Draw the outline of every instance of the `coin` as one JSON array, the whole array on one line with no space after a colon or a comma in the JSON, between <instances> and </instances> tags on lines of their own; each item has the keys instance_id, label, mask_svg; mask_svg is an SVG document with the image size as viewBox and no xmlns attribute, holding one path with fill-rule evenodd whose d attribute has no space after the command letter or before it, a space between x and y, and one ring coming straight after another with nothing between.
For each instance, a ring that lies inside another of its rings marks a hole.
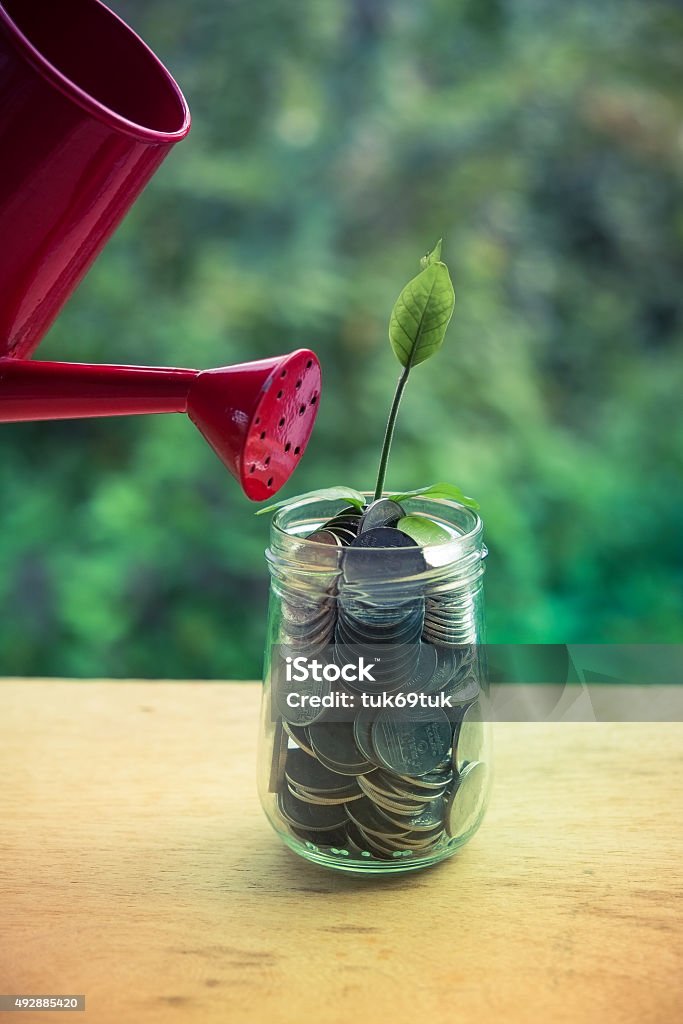
<instances>
[{"instance_id":1,"label":"coin","mask_svg":"<svg viewBox=\"0 0 683 1024\"><path fill-rule=\"evenodd\" d=\"M402 532L388 527L379 527L360 534L345 552L343 563L343 575L346 583L356 583L371 580L378 575L377 549L384 549L384 556L381 561L381 576L384 581L397 577L406 577L423 572L426 565L421 551L415 540ZM402 549L415 549L411 555Z\"/></svg>"},{"instance_id":2,"label":"coin","mask_svg":"<svg viewBox=\"0 0 683 1024\"><path fill-rule=\"evenodd\" d=\"M481 686L478 677L471 672L462 677L457 677L453 680L443 689L450 702L452 707L460 708L477 700L481 693Z\"/></svg>"},{"instance_id":3,"label":"coin","mask_svg":"<svg viewBox=\"0 0 683 1024\"><path fill-rule=\"evenodd\" d=\"M361 754L354 738L353 723L344 721L321 722L309 727L308 733L313 750L321 762L340 774L352 776L361 774L372 769L376 766Z\"/></svg>"},{"instance_id":4,"label":"coin","mask_svg":"<svg viewBox=\"0 0 683 1024\"><path fill-rule=\"evenodd\" d=\"M453 778L453 772L449 770L448 772L439 772L440 780L439 787L427 788L414 784L416 780L394 775L379 777L381 773L374 773L372 784L390 799L397 799L423 805L430 800L444 795Z\"/></svg>"},{"instance_id":5,"label":"coin","mask_svg":"<svg viewBox=\"0 0 683 1024\"><path fill-rule=\"evenodd\" d=\"M284 729L282 720L279 716L274 724L271 766L269 777L268 791L271 793L277 793L282 787L285 777L285 766L287 758L287 736Z\"/></svg>"},{"instance_id":6,"label":"coin","mask_svg":"<svg viewBox=\"0 0 683 1024\"><path fill-rule=\"evenodd\" d=\"M419 813L432 798L432 794L427 794L423 791L419 796L401 794L375 785L373 781L374 772L357 778L360 789L375 803L391 805L399 814L408 814Z\"/></svg>"},{"instance_id":7,"label":"coin","mask_svg":"<svg viewBox=\"0 0 683 1024\"><path fill-rule=\"evenodd\" d=\"M348 840L345 827L338 829L322 832L296 827L290 825L291 831L299 838L315 846L336 849L344 848L347 844Z\"/></svg>"},{"instance_id":8,"label":"coin","mask_svg":"<svg viewBox=\"0 0 683 1024\"><path fill-rule=\"evenodd\" d=\"M418 643L418 658L405 688L406 692L423 693L430 693L430 685L437 668L438 660L436 649L431 644Z\"/></svg>"},{"instance_id":9,"label":"coin","mask_svg":"<svg viewBox=\"0 0 683 1024\"><path fill-rule=\"evenodd\" d=\"M358 792L346 793L340 796L324 796L319 793L315 793L295 786L289 783L287 787L292 794L304 802L318 805L319 806L337 806L346 803L351 802L355 799L360 799L364 794L358 788Z\"/></svg>"},{"instance_id":10,"label":"coin","mask_svg":"<svg viewBox=\"0 0 683 1024\"><path fill-rule=\"evenodd\" d=\"M311 706L310 702L302 699L311 697L321 698L329 692L329 684L323 679L315 680L311 672L305 681L297 684L287 681L284 659L280 665L273 665L271 672L271 682L273 705L287 722L294 725L305 726L312 724L325 714L325 708ZM301 699L294 708L287 703L287 697L293 693L297 693Z\"/></svg>"},{"instance_id":11,"label":"coin","mask_svg":"<svg viewBox=\"0 0 683 1024\"><path fill-rule=\"evenodd\" d=\"M428 774L444 759L451 747L451 726L445 713L439 709L429 709L422 713L414 711L409 714L381 712L373 724L372 739L374 749L383 765L395 773L414 777Z\"/></svg>"},{"instance_id":12,"label":"coin","mask_svg":"<svg viewBox=\"0 0 683 1024\"><path fill-rule=\"evenodd\" d=\"M309 625L317 620L324 614L335 616L334 604L332 600L327 598L319 601L313 601L301 599L294 600L282 598L281 603L281 610L282 618L290 625Z\"/></svg>"},{"instance_id":13,"label":"coin","mask_svg":"<svg viewBox=\"0 0 683 1024\"><path fill-rule=\"evenodd\" d=\"M372 834L366 834L364 837L367 847L375 858L390 860L400 856L397 846L390 840L378 837ZM362 833L364 830L358 830Z\"/></svg>"},{"instance_id":14,"label":"coin","mask_svg":"<svg viewBox=\"0 0 683 1024\"><path fill-rule=\"evenodd\" d=\"M307 727L299 726L286 721L283 724L284 730L299 747L310 756L315 757L315 754L310 746L310 742L308 738Z\"/></svg>"},{"instance_id":15,"label":"coin","mask_svg":"<svg viewBox=\"0 0 683 1024\"><path fill-rule=\"evenodd\" d=\"M341 542L335 533L326 528L324 529L318 530L307 536L306 540L317 543L335 546L341 546Z\"/></svg>"},{"instance_id":16,"label":"coin","mask_svg":"<svg viewBox=\"0 0 683 1024\"><path fill-rule=\"evenodd\" d=\"M389 780L402 787L410 785L418 789L422 789L432 792L440 790L445 785L449 785L453 778L454 773L449 765L448 770L435 770L420 777L400 776L389 776Z\"/></svg>"},{"instance_id":17,"label":"coin","mask_svg":"<svg viewBox=\"0 0 683 1024\"><path fill-rule=\"evenodd\" d=\"M399 520L405 515L405 511L399 503L390 499L382 498L372 502L361 516L359 532L361 534L371 529L382 527L395 527Z\"/></svg>"},{"instance_id":18,"label":"coin","mask_svg":"<svg viewBox=\"0 0 683 1024\"><path fill-rule=\"evenodd\" d=\"M379 836L398 836L408 831L390 820L369 798L364 797L345 806L349 818L367 834Z\"/></svg>"},{"instance_id":19,"label":"coin","mask_svg":"<svg viewBox=\"0 0 683 1024\"><path fill-rule=\"evenodd\" d=\"M348 547L356 537L355 531L339 526L329 527L329 532L333 533L338 540L341 546Z\"/></svg>"},{"instance_id":20,"label":"coin","mask_svg":"<svg viewBox=\"0 0 683 1024\"><path fill-rule=\"evenodd\" d=\"M453 765L456 771L461 771L468 762L481 762L485 740L485 733L481 705L477 702L468 707L456 728L456 734L453 746Z\"/></svg>"},{"instance_id":21,"label":"coin","mask_svg":"<svg viewBox=\"0 0 683 1024\"><path fill-rule=\"evenodd\" d=\"M386 854L381 851L376 851L372 843L368 842L368 838L358 826L354 822L350 821L346 825L347 845L351 852L357 852L362 859L370 859L375 858L386 859L392 854Z\"/></svg>"},{"instance_id":22,"label":"coin","mask_svg":"<svg viewBox=\"0 0 683 1024\"><path fill-rule=\"evenodd\" d=\"M298 748L290 748L288 753L285 771L285 777L290 784L303 789L326 796L338 795L349 792L353 794L356 790L355 781L346 776L336 773L325 766L317 759L311 757Z\"/></svg>"},{"instance_id":23,"label":"coin","mask_svg":"<svg viewBox=\"0 0 683 1024\"><path fill-rule=\"evenodd\" d=\"M327 806L315 805L304 802L293 795L289 789L285 788L278 794L278 807L281 815L291 826L320 831L327 831L339 828L345 824L347 819L347 813L344 807L352 805Z\"/></svg>"},{"instance_id":24,"label":"coin","mask_svg":"<svg viewBox=\"0 0 683 1024\"><path fill-rule=\"evenodd\" d=\"M371 709L367 708L361 708L358 712L353 723L353 734L356 745L362 757L371 763L377 764L377 756L372 745L371 732L375 716L375 712Z\"/></svg>"},{"instance_id":25,"label":"coin","mask_svg":"<svg viewBox=\"0 0 683 1024\"><path fill-rule=\"evenodd\" d=\"M422 857L427 856L441 846L448 838L444 830L442 830L429 835L423 834L423 838L417 840L410 836L401 837L400 841L404 849L413 850L416 855Z\"/></svg>"},{"instance_id":26,"label":"coin","mask_svg":"<svg viewBox=\"0 0 683 1024\"><path fill-rule=\"evenodd\" d=\"M361 517L366 506L361 509L354 505L342 509L337 513L336 513L334 518L345 517L351 517L360 520Z\"/></svg>"},{"instance_id":27,"label":"coin","mask_svg":"<svg viewBox=\"0 0 683 1024\"><path fill-rule=\"evenodd\" d=\"M483 810L486 797L488 772L487 766L481 762L472 762L463 769L446 804L445 813L446 832L453 838L463 838L476 826Z\"/></svg>"},{"instance_id":28,"label":"coin","mask_svg":"<svg viewBox=\"0 0 683 1024\"><path fill-rule=\"evenodd\" d=\"M437 829L442 831L445 807L443 797L431 800L425 808L415 814L399 818L394 816L393 812L385 812L390 820L399 827L403 827L415 832L431 832Z\"/></svg>"}]
</instances>

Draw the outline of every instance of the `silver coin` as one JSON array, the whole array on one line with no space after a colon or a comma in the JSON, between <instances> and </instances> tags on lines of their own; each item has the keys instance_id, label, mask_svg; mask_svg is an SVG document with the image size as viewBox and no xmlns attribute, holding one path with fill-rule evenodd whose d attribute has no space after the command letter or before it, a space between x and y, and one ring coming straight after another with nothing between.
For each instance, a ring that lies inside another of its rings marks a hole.
<instances>
[{"instance_id":1,"label":"silver coin","mask_svg":"<svg viewBox=\"0 0 683 1024\"><path fill-rule=\"evenodd\" d=\"M410 823L413 817L420 814L424 809L424 805L416 805L408 807L395 803L368 789L361 787L364 794L378 807L390 816L397 823L401 820L405 820L405 827L412 827Z\"/></svg>"},{"instance_id":2,"label":"silver coin","mask_svg":"<svg viewBox=\"0 0 683 1024\"><path fill-rule=\"evenodd\" d=\"M290 635L294 637L297 647L310 638L318 635L322 632L330 632L333 628L336 618L335 609L325 608L314 617L308 620L294 621L285 616L281 617L277 634L286 636ZM275 642L287 644L287 640L279 640Z\"/></svg>"},{"instance_id":3,"label":"silver coin","mask_svg":"<svg viewBox=\"0 0 683 1024\"><path fill-rule=\"evenodd\" d=\"M391 776L390 778L395 781L397 785L411 784L415 787L432 792L442 789L444 785L448 785L452 782L454 775L451 767L448 771L435 771L419 777L399 776Z\"/></svg>"},{"instance_id":4,"label":"silver coin","mask_svg":"<svg viewBox=\"0 0 683 1024\"><path fill-rule=\"evenodd\" d=\"M308 791L288 783L287 786L292 794L304 802L314 804L321 806L337 806L361 798L364 794L360 791L353 793L346 793L341 796L331 797Z\"/></svg>"},{"instance_id":5,"label":"silver coin","mask_svg":"<svg viewBox=\"0 0 683 1024\"><path fill-rule=\"evenodd\" d=\"M479 679L476 675L470 673L462 677L457 677L446 686L443 691L450 701L451 707L459 709L470 704L478 699L481 694L482 690Z\"/></svg>"},{"instance_id":6,"label":"silver coin","mask_svg":"<svg viewBox=\"0 0 683 1024\"><path fill-rule=\"evenodd\" d=\"M423 572L426 566L422 552L416 542L406 534L393 528L381 527L368 530L358 536L344 553L344 558L342 567L344 580L352 584L370 581L380 574L384 580L415 575ZM379 550L383 551L380 559L376 554Z\"/></svg>"},{"instance_id":7,"label":"silver coin","mask_svg":"<svg viewBox=\"0 0 683 1024\"><path fill-rule=\"evenodd\" d=\"M339 602L339 616L353 632L370 636L382 636L396 633L409 629L417 632L418 624L423 622L424 615L424 602L420 596L409 602L405 601L400 605L389 607L384 605L360 606L355 602L345 602L342 595Z\"/></svg>"},{"instance_id":8,"label":"silver coin","mask_svg":"<svg viewBox=\"0 0 683 1024\"><path fill-rule=\"evenodd\" d=\"M325 796L334 796L356 791L356 784L346 776L333 772L319 761L311 757L298 748L292 748L288 752L285 774L287 781L298 788Z\"/></svg>"},{"instance_id":9,"label":"silver coin","mask_svg":"<svg viewBox=\"0 0 683 1024\"><path fill-rule=\"evenodd\" d=\"M417 850L422 850L430 848L447 838L442 824L441 827L435 829L431 832L421 832L409 833L401 837L401 842L405 847Z\"/></svg>"},{"instance_id":10,"label":"silver coin","mask_svg":"<svg viewBox=\"0 0 683 1024\"><path fill-rule=\"evenodd\" d=\"M292 740L306 753L310 756L316 757L309 743L306 727L300 726L284 721L283 726L285 731Z\"/></svg>"},{"instance_id":11,"label":"silver coin","mask_svg":"<svg viewBox=\"0 0 683 1024\"><path fill-rule=\"evenodd\" d=\"M359 786L363 793L376 804L386 810L390 809L401 815L419 814L426 806L427 800L420 801L407 799L392 795L387 795L372 785L372 775L368 776L359 776L358 781Z\"/></svg>"},{"instance_id":12,"label":"silver coin","mask_svg":"<svg viewBox=\"0 0 683 1024\"><path fill-rule=\"evenodd\" d=\"M441 691L447 685L454 675L457 661L457 656L454 650L431 644L426 642L425 646L432 646L436 654L436 665L429 681L423 687L421 691L429 695L435 694Z\"/></svg>"},{"instance_id":13,"label":"silver coin","mask_svg":"<svg viewBox=\"0 0 683 1024\"><path fill-rule=\"evenodd\" d=\"M334 605L331 599L327 598L320 601L282 599L281 606L282 617L290 624L296 624L309 625L325 614L334 614Z\"/></svg>"},{"instance_id":14,"label":"silver coin","mask_svg":"<svg viewBox=\"0 0 683 1024\"><path fill-rule=\"evenodd\" d=\"M290 825L291 832L298 838L315 846L330 849L341 849L345 848L348 842L345 826L339 829L322 832L296 827Z\"/></svg>"},{"instance_id":15,"label":"silver coin","mask_svg":"<svg viewBox=\"0 0 683 1024\"><path fill-rule=\"evenodd\" d=\"M406 827L413 832L432 832L436 829L442 830L443 824L445 807L443 798L441 797L435 800L431 800L423 810L416 814L408 816L396 817L392 812L386 811L387 815L398 827Z\"/></svg>"},{"instance_id":16,"label":"silver coin","mask_svg":"<svg viewBox=\"0 0 683 1024\"><path fill-rule=\"evenodd\" d=\"M370 834L378 836L397 836L409 830L393 823L368 797L364 797L345 806L348 816L366 835Z\"/></svg>"},{"instance_id":17,"label":"silver coin","mask_svg":"<svg viewBox=\"0 0 683 1024\"><path fill-rule=\"evenodd\" d=\"M483 754L485 742L485 731L481 706L478 702L468 707L456 728L456 734L453 747L453 766L459 773L467 763L481 761Z\"/></svg>"},{"instance_id":18,"label":"silver coin","mask_svg":"<svg viewBox=\"0 0 683 1024\"><path fill-rule=\"evenodd\" d=\"M371 529L382 527L395 527L399 520L405 515L405 511L399 503L390 499L382 498L372 502L362 516L360 522L359 533L361 534Z\"/></svg>"},{"instance_id":19,"label":"silver coin","mask_svg":"<svg viewBox=\"0 0 683 1024\"><path fill-rule=\"evenodd\" d=\"M357 533L361 519L361 515L352 515L349 513L340 513L324 523L324 529L334 529L340 526L346 529L350 529Z\"/></svg>"},{"instance_id":20,"label":"silver coin","mask_svg":"<svg viewBox=\"0 0 683 1024\"><path fill-rule=\"evenodd\" d=\"M341 526L336 526L333 528L329 528L329 532L333 533L339 541L341 547L348 547L356 538L356 534L353 530L345 528Z\"/></svg>"},{"instance_id":21,"label":"silver coin","mask_svg":"<svg viewBox=\"0 0 683 1024\"><path fill-rule=\"evenodd\" d=\"M362 787L373 800L377 794L388 799L392 799L397 796L394 791L388 786L385 778L379 779L383 774L383 769L378 770L364 777ZM425 801L430 796L424 796Z\"/></svg>"},{"instance_id":22,"label":"silver coin","mask_svg":"<svg viewBox=\"0 0 683 1024\"><path fill-rule=\"evenodd\" d=\"M362 830L354 822L350 821L346 825L347 843L348 847L351 852L356 852L360 859L365 860L373 858L386 859L392 855L376 849Z\"/></svg>"},{"instance_id":23,"label":"silver coin","mask_svg":"<svg viewBox=\"0 0 683 1024\"><path fill-rule=\"evenodd\" d=\"M459 649L464 641L468 639L468 632L461 630L455 630L447 631L440 629L436 629L426 623L421 633L423 641L428 641L436 646L441 646L455 650Z\"/></svg>"},{"instance_id":24,"label":"silver coin","mask_svg":"<svg viewBox=\"0 0 683 1024\"><path fill-rule=\"evenodd\" d=\"M421 593L416 593L408 598L404 597L399 601L393 592L384 593L380 591L374 592L372 599L360 597L355 589L350 591L342 589L339 595L339 610L341 614L361 623L367 623L369 627L374 628L383 625L392 626L408 620L416 614L424 614L425 603Z\"/></svg>"},{"instance_id":25,"label":"silver coin","mask_svg":"<svg viewBox=\"0 0 683 1024\"><path fill-rule=\"evenodd\" d=\"M366 761L357 765L348 765L342 762L337 762L322 755L317 752L317 757L321 764L337 774L351 778L355 778L375 770L375 765Z\"/></svg>"},{"instance_id":26,"label":"silver coin","mask_svg":"<svg viewBox=\"0 0 683 1024\"><path fill-rule=\"evenodd\" d=\"M404 777L394 776L383 776L378 782L374 781L380 773L373 773L372 784L387 798L393 800L399 800L400 802L417 804L416 810L422 807L430 800L444 795L452 778L451 771L438 788L427 788L411 784L417 780L409 780Z\"/></svg>"},{"instance_id":27,"label":"silver coin","mask_svg":"<svg viewBox=\"0 0 683 1024\"><path fill-rule=\"evenodd\" d=\"M377 758L372 745L371 732L375 714L371 709L361 708L356 715L353 724L353 734L356 745L362 757L371 763L376 764Z\"/></svg>"},{"instance_id":28,"label":"silver coin","mask_svg":"<svg viewBox=\"0 0 683 1024\"><path fill-rule=\"evenodd\" d=\"M336 513L331 521L340 518L349 518L359 522L365 507L361 509L354 505L343 508L338 512Z\"/></svg>"},{"instance_id":29,"label":"silver coin","mask_svg":"<svg viewBox=\"0 0 683 1024\"><path fill-rule=\"evenodd\" d=\"M422 713L414 711L408 714L381 712L375 721L372 731L372 743L378 757L385 767L398 774L412 777L426 775L440 764L451 747L451 725L445 713L439 709L429 709Z\"/></svg>"},{"instance_id":30,"label":"silver coin","mask_svg":"<svg viewBox=\"0 0 683 1024\"><path fill-rule=\"evenodd\" d=\"M339 610L338 621L346 633L353 637L357 637L360 642L385 642L398 643L418 639L423 628L423 613L421 605L418 603L408 614L390 617L378 614L374 619L368 616L362 618L348 612L340 606Z\"/></svg>"},{"instance_id":31,"label":"silver coin","mask_svg":"<svg viewBox=\"0 0 683 1024\"><path fill-rule=\"evenodd\" d=\"M349 774L354 774L356 769L368 764L368 759L360 753L355 741L352 722L338 722L322 722L310 727L308 733L311 745L314 751L318 756L353 769Z\"/></svg>"},{"instance_id":32,"label":"silver coin","mask_svg":"<svg viewBox=\"0 0 683 1024\"><path fill-rule=\"evenodd\" d=\"M346 805L332 806L322 806L306 803L293 795L289 789L285 787L278 796L278 810L287 823L294 827L323 831L327 831L339 828L345 824L347 819Z\"/></svg>"},{"instance_id":33,"label":"silver coin","mask_svg":"<svg viewBox=\"0 0 683 1024\"><path fill-rule=\"evenodd\" d=\"M483 811L487 792L488 770L483 762L472 762L462 770L446 803L445 814L446 831L453 838L465 837L476 825Z\"/></svg>"},{"instance_id":34,"label":"silver coin","mask_svg":"<svg viewBox=\"0 0 683 1024\"><path fill-rule=\"evenodd\" d=\"M404 848L401 844L401 840L395 840L385 837L381 837L371 834L366 834L364 838L369 848L372 852L374 856L383 859L395 859Z\"/></svg>"},{"instance_id":35,"label":"silver coin","mask_svg":"<svg viewBox=\"0 0 683 1024\"><path fill-rule=\"evenodd\" d=\"M468 632L471 626L471 622L463 623L452 622L447 625L443 623L437 622L425 616L423 632L435 638L437 643L441 642L446 643L452 646L459 646L468 641Z\"/></svg>"},{"instance_id":36,"label":"silver coin","mask_svg":"<svg viewBox=\"0 0 683 1024\"><path fill-rule=\"evenodd\" d=\"M282 720L279 716L274 725L271 762L268 789L269 793L277 793L283 788L285 776L285 769L288 753L288 742Z\"/></svg>"},{"instance_id":37,"label":"silver coin","mask_svg":"<svg viewBox=\"0 0 683 1024\"><path fill-rule=\"evenodd\" d=\"M369 854L370 852L364 836L355 824L349 820L346 824L345 828L346 838L346 847L351 854L360 858L364 854Z\"/></svg>"},{"instance_id":38,"label":"silver coin","mask_svg":"<svg viewBox=\"0 0 683 1024\"><path fill-rule=\"evenodd\" d=\"M415 666L405 687L404 691L418 694L422 693L429 694L431 687L431 682L437 668L438 660L436 649L430 644L421 643L417 644L418 656Z\"/></svg>"},{"instance_id":39,"label":"silver coin","mask_svg":"<svg viewBox=\"0 0 683 1024\"><path fill-rule=\"evenodd\" d=\"M306 682L294 684L287 681L283 672L282 677L273 680L272 687L274 705L286 720L291 724L301 726L309 726L325 715L325 708L312 706L309 702L301 701L301 706L291 707L287 702L288 694L295 693L308 697L322 697L329 693L329 684L324 681L314 681L311 675Z\"/></svg>"},{"instance_id":40,"label":"silver coin","mask_svg":"<svg viewBox=\"0 0 683 1024\"><path fill-rule=\"evenodd\" d=\"M335 626L335 620L334 616L327 615L310 625L307 629L300 626L290 627L283 621L280 631L280 645L285 646L293 646L298 654L305 650L318 653L319 649L329 644L333 637Z\"/></svg>"}]
</instances>

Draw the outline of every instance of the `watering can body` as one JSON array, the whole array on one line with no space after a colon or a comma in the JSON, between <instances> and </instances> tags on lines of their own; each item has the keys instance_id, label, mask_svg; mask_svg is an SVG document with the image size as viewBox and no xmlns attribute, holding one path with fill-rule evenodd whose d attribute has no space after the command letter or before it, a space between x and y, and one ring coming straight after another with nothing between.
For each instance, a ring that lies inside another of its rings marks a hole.
<instances>
[{"instance_id":1,"label":"watering can body","mask_svg":"<svg viewBox=\"0 0 683 1024\"><path fill-rule=\"evenodd\" d=\"M304 349L282 357L208 371L35 362L29 358L100 251L169 152L190 130L190 112L179 86L147 45L99 0L0 0L0 422L159 412L187 412L251 499L269 498L288 478L303 452L315 419L320 387L320 367L314 353Z\"/></svg>"},{"instance_id":2,"label":"watering can body","mask_svg":"<svg viewBox=\"0 0 683 1024\"><path fill-rule=\"evenodd\" d=\"M33 352L62 307L131 206L174 145L190 131L190 112L179 87L145 43L98 0L69 0L68 4L45 0L0 0L0 356L25 357Z\"/></svg>"}]
</instances>

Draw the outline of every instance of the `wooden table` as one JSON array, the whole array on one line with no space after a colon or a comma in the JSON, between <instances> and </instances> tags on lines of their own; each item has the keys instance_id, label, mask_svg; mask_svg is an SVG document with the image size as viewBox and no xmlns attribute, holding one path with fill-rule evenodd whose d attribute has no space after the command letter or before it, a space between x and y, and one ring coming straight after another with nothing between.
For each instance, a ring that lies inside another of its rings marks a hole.
<instances>
[{"instance_id":1,"label":"wooden table","mask_svg":"<svg viewBox=\"0 0 683 1024\"><path fill-rule=\"evenodd\" d=\"M126 682L0 681L0 993L86 993L87 1010L55 1018L106 1024L308 1022L361 1024L406 1022L668 1024L682 1019L683 991L681 913L683 726L627 724L512 724L496 726L497 781L493 803L483 829L455 859L420 874L372 880L337 875L301 861L281 846L260 812L254 782L259 689L254 684ZM56 1020L33 1012L7 1020Z\"/></svg>"}]
</instances>

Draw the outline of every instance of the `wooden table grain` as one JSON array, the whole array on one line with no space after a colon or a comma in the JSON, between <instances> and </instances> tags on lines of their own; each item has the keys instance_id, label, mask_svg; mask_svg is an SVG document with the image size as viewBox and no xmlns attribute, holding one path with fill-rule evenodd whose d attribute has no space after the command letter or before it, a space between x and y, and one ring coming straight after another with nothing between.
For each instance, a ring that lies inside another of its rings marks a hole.
<instances>
[{"instance_id":1,"label":"wooden table grain","mask_svg":"<svg viewBox=\"0 0 683 1024\"><path fill-rule=\"evenodd\" d=\"M0 681L0 993L85 993L87 1012L57 1018L111 1024L210 1024L406 1022L669 1024L681 1019L683 1000L681 890L683 785L682 724L508 724L496 726L496 787L490 812L479 834L455 858L429 871L390 879L360 879L334 874L301 861L281 846L259 809L255 785L255 755L259 694L256 684L91 681ZM27 1023L47 1018L32 1011L17 1018Z\"/></svg>"}]
</instances>

